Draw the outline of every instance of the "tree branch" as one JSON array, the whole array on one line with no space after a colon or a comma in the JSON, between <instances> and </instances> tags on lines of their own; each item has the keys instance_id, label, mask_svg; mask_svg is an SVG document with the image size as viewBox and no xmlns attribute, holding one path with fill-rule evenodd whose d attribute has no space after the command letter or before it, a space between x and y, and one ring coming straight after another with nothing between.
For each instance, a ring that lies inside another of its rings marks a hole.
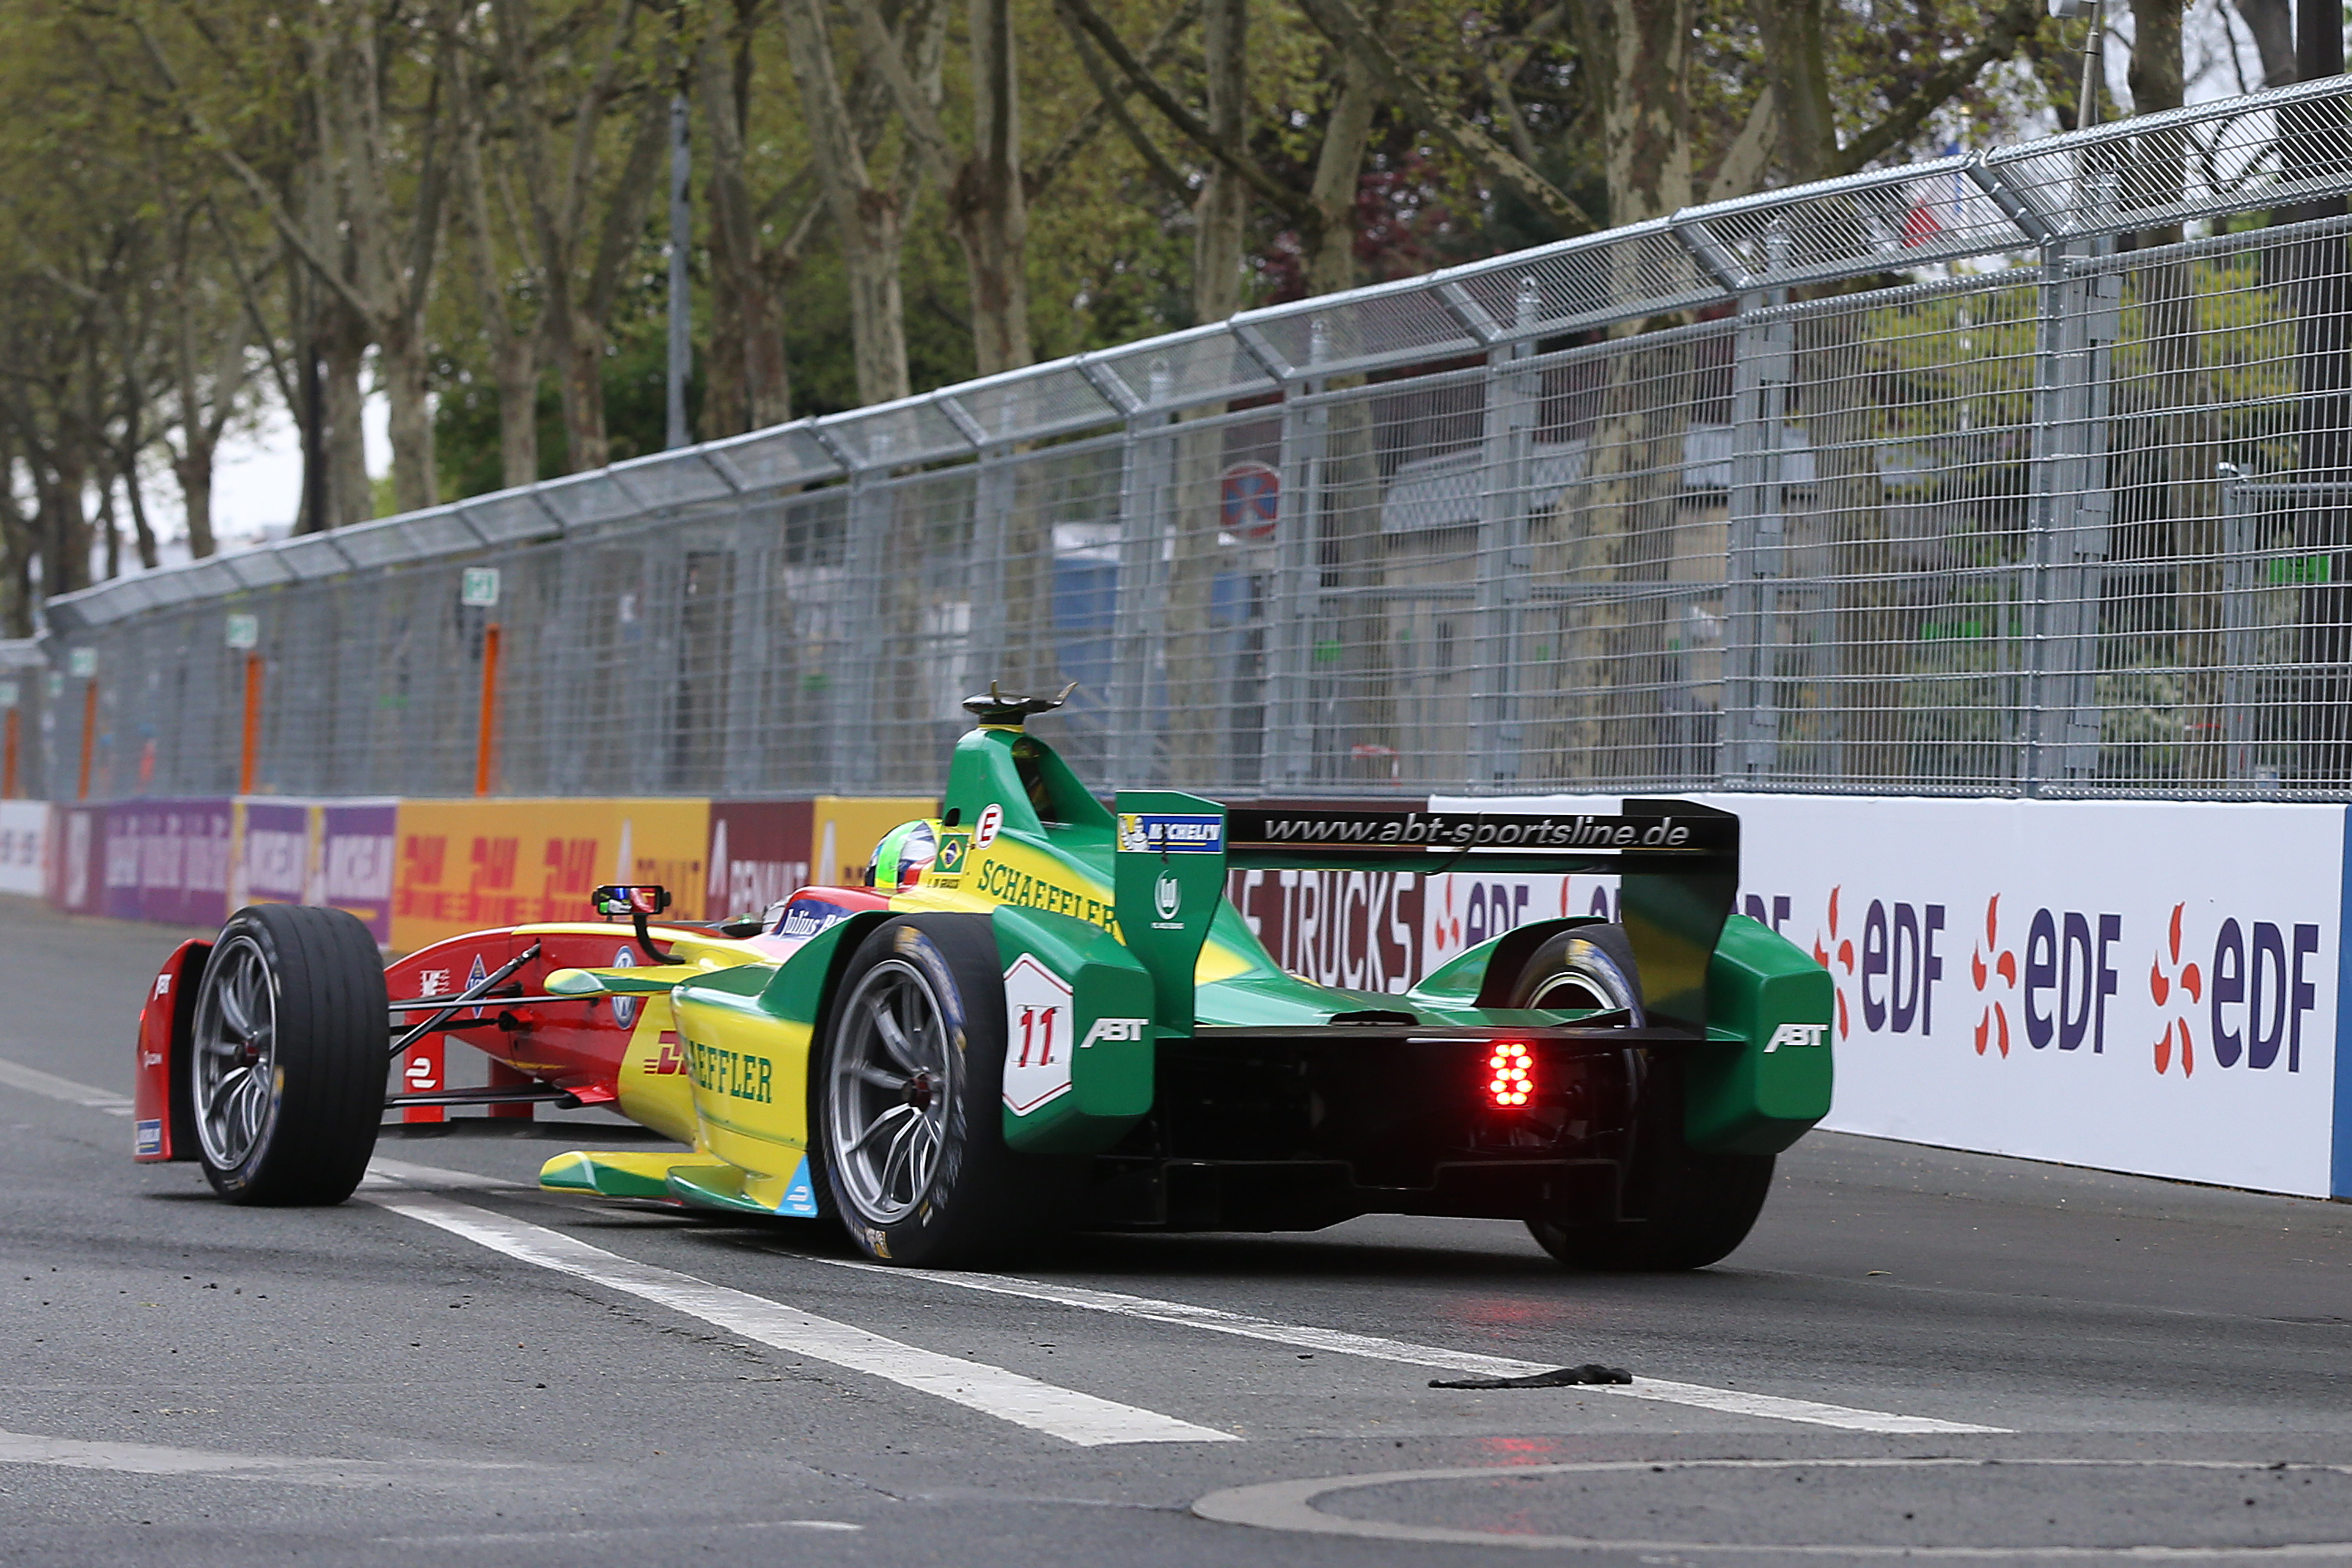
<instances>
[{"instance_id":1,"label":"tree branch","mask_svg":"<svg viewBox=\"0 0 2352 1568\"><path fill-rule=\"evenodd\" d=\"M1939 67L1907 100L1876 125L1858 135L1841 150L1833 174L1853 173L1909 139L1929 117L1995 60L2007 59L2039 26L2042 6L2034 0L2010 0L1987 22L1985 34L1968 51Z\"/></svg>"},{"instance_id":2,"label":"tree branch","mask_svg":"<svg viewBox=\"0 0 2352 1568\"><path fill-rule=\"evenodd\" d=\"M1553 218L1570 235L1596 232L1600 226L1571 198L1437 98L1370 27L1350 0L1300 0L1313 23L1332 43L1364 64L1387 97L1444 138L1496 184L1508 188Z\"/></svg>"},{"instance_id":3,"label":"tree branch","mask_svg":"<svg viewBox=\"0 0 2352 1568\"><path fill-rule=\"evenodd\" d=\"M954 181L954 153L937 112L917 86L898 44L883 23L877 6L854 0L849 6L866 58L877 68L919 155L944 192Z\"/></svg>"},{"instance_id":4,"label":"tree branch","mask_svg":"<svg viewBox=\"0 0 2352 1568\"><path fill-rule=\"evenodd\" d=\"M1092 38L1131 86L1181 133L1242 180L1252 191L1293 220L1305 219L1310 209L1298 195L1267 174L1243 149L1227 145L1206 122L1173 97L1143 66L1087 0L1055 0L1066 25Z\"/></svg>"},{"instance_id":5,"label":"tree branch","mask_svg":"<svg viewBox=\"0 0 2352 1568\"><path fill-rule=\"evenodd\" d=\"M1118 121L1131 89L1121 85L1113 91L1102 91L1097 102L1087 108L1041 160L1031 165L1024 174L1032 201L1059 175L1095 136L1106 120ZM1178 38L1199 18L1201 0L1181 0L1140 58L1146 70L1156 70L1173 54ZM1100 91L1102 79L1093 68L1100 62L1090 56L1091 43L1080 46L1081 59Z\"/></svg>"},{"instance_id":6,"label":"tree branch","mask_svg":"<svg viewBox=\"0 0 2352 1568\"><path fill-rule=\"evenodd\" d=\"M191 136L220 157L292 249L354 313L373 326L380 320L380 312L301 233L275 191L225 138L214 131L190 105L165 56L142 20L133 17L131 21L149 58L173 97L173 109Z\"/></svg>"},{"instance_id":7,"label":"tree branch","mask_svg":"<svg viewBox=\"0 0 2352 1568\"><path fill-rule=\"evenodd\" d=\"M1768 81L1760 90L1741 128L1724 153L1705 199L1710 203L1748 194L1760 186L1776 135L1776 100L1772 86Z\"/></svg>"},{"instance_id":8,"label":"tree branch","mask_svg":"<svg viewBox=\"0 0 2352 1568\"><path fill-rule=\"evenodd\" d=\"M1139 124L1125 103L1126 89L1115 79L1091 38L1082 33L1073 33L1073 43L1080 61L1099 96L1097 106L1113 121L1159 183L1181 201L1189 203L1196 195L1187 179L1166 157Z\"/></svg>"}]
</instances>

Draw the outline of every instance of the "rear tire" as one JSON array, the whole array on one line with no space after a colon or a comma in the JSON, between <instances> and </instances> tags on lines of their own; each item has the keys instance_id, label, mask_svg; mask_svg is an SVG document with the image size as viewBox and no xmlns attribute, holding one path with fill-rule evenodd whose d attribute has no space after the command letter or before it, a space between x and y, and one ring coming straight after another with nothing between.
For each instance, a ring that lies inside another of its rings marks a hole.
<instances>
[{"instance_id":1,"label":"rear tire","mask_svg":"<svg viewBox=\"0 0 2352 1568\"><path fill-rule=\"evenodd\" d=\"M896 918L877 926L852 956L839 982L818 1071L811 1075L812 1167L820 1211L835 1212L856 1247L879 1262L950 1268L994 1260L1057 1234L1065 1207L1062 1162L1014 1152L1003 1141L1001 1107L1007 1021L993 926L984 915L935 914Z\"/></svg>"},{"instance_id":2,"label":"rear tire","mask_svg":"<svg viewBox=\"0 0 2352 1568\"><path fill-rule=\"evenodd\" d=\"M1643 1073L1633 1162L1626 1181L1627 1218L1593 1222L1571 1215L1529 1219L1529 1233L1553 1258L1572 1268L1636 1271L1682 1271L1706 1267L1727 1256L1743 1242L1759 1215L1772 1179L1774 1157L1693 1152L1683 1142L1679 1072L1652 1058ZM1630 941L1621 924L1579 926L1553 937L1532 953L1510 992L1514 1007L1623 1009L1635 1027L1646 1022L1641 982Z\"/></svg>"},{"instance_id":3,"label":"rear tire","mask_svg":"<svg viewBox=\"0 0 2352 1568\"><path fill-rule=\"evenodd\" d=\"M225 925L208 957L196 1004L189 1070L199 1159L214 1189L230 1202L256 1205L326 1205L343 1202L357 1186L372 1156L383 1109L389 1016L383 969L373 937L361 921L342 910L288 905L262 905L241 910Z\"/></svg>"}]
</instances>

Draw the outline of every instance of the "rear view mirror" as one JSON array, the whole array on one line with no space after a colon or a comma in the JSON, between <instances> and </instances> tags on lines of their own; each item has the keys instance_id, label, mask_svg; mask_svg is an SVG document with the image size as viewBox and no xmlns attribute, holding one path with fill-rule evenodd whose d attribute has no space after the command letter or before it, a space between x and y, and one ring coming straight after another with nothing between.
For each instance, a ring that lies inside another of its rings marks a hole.
<instances>
[{"instance_id":1,"label":"rear view mirror","mask_svg":"<svg viewBox=\"0 0 2352 1568\"><path fill-rule=\"evenodd\" d=\"M593 908L600 915L607 918L625 917L648 917L661 914L671 906L672 899L668 890L660 885L609 885L596 888L591 895Z\"/></svg>"}]
</instances>

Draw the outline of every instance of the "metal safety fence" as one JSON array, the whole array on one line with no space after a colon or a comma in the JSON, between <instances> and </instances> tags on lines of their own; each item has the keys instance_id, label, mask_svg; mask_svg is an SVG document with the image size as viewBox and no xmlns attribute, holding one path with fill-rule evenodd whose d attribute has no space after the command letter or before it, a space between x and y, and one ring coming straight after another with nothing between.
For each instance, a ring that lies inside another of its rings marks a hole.
<instances>
[{"instance_id":1,"label":"metal safety fence","mask_svg":"<svg viewBox=\"0 0 2352 1568\"><path fill-rule=\"evenodd\" d=\"M1078 685L1054 733L1090 780L1256 794L1731 788L2223 796L2352 795L2352 79L2334 79L2038 142L1726 202L1403 282L1313 300L926 395L110 584L50 602L34 754L49 795L864 793L932 789L970 691Z\"/></svg>"}]
</instances>

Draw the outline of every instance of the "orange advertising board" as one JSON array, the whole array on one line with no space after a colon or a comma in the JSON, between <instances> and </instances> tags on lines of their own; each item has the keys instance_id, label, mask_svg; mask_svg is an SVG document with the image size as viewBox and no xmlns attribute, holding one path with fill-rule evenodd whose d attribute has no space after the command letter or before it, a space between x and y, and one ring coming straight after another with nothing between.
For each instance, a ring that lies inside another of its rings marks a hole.
<instances>
[{"instance_id":1,"label":"orange advertising board","mask_svg":"<svg viewBox=\"0 0 2352 1568\"><path fill-rule=\"evenodd\" d=\"M402 800L397 816L398 862L392 924L392 946L406 952L469 930L592 918L586 896L604 883L658 883L672 889L677 918L702 918L710 803L700 798Z\"/></svg>"}]
</instances>

